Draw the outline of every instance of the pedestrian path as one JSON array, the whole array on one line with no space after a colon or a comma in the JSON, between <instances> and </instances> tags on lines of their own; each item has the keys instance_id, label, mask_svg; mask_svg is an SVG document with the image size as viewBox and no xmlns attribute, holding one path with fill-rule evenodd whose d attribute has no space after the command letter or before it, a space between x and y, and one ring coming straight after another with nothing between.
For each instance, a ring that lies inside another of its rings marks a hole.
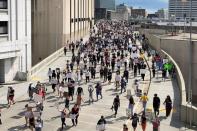
<instances>
[{"instance_id":1,"label":"pedestrian path","mask_svg":"<svg viewBox=\"0 0 197 131\"><path fill-rule=\"evenodd\" d=\"M71 131L80 131L95 130L96 128L96 124L99 119L101 115L104 115L106 119L108 124L107 126L107 130L119 131L127 118L126 114L126 110L128 107L128 102L126 93L122 94L120 94L120 90L119 88L117 92L115 89L115 85L113 84L115 75L113 75L112 82L109 86L107 83L103 83L103 99L100 100L91 105L89 105L88 100L88 92L87 90L88 84L83 83L82 86L84 89L84 102L80 111L79 122L79 126L68 129ZM24 106L30 101L28 101L28 97L25 92L17 101L16 104L9 109L4 111L5 113L6 114L2 116L2 121L7 121L5 122L3 127L0 127L0 130L9 130L26 129L23 127L24 121L25 123L23 115L24 110ZM60 116L59 112L57 110L55 103L59 103L60 108L63 108L63 100L58 100L57 97L50 93L52 90L50 86L47 89L48 94L46 97L46 101L44 102L45 108L43 114L44 122L45 126L44 126L43 130L55 130L59 129L60 125L60 120L59 116ZM41 72L36 75L43 79L40 81L47 81L47 77L46 72L47 72L49 67L53 69L57 67L64 68L66 64L66 60L70 59L71 55L70 51L66 57L62 56L61 56L54 62L47 67ZM120 97L121 105L118 111L118 115L115 119L113 115L115 113L110 109L112 105L114 97L118 94ZM129 83L126 89L130 89L132 93L133 96L134 94L134 89L132 85L133 85L134 77L130 73ZM90 82L95 83L97 82L95 81L100 81L98 72L96 76L97 79ZM67 126L68 124L67 130L72 124L71 125L71 121L68 117L67 122ZM22 88L24 89L26 93L27 86ZM76 100L75 98L71 106L72 107ZM138 100L135 96L134 98L136 102ZM23 91L21 90L16 90L22 93ZM140 86L143 85L141 82Z\"/></svg>"}]
</instances>

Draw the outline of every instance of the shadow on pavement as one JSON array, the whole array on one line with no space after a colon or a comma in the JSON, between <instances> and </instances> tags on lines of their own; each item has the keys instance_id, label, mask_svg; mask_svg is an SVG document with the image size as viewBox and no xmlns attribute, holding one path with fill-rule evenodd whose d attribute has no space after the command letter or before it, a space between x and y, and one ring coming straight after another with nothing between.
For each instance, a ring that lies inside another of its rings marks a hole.
<instances>
[{"instance_id":1,"label":"shadow on pavement","mask_svg":"<svg viewBox=\"0 0 197 131\"><path fill-rule=\"evenodd\" d=\"M28 129L29 128L24 125L19 125L21 126L17 126L9 128L8 131L18 131L16 130L20 131Z\"/></svg>"},{"instance_id":2,"label":"shadow on pavement","mask_svg":"<svg viewBox=\"0 0 197 131\"><path fill-rule=\"evenodd\" d=\"M63 131L68 130L74 126L69 126L67 125L66 127L62 129L61 127L56 130L58 131Z\"/></svg>"}]
</instances>

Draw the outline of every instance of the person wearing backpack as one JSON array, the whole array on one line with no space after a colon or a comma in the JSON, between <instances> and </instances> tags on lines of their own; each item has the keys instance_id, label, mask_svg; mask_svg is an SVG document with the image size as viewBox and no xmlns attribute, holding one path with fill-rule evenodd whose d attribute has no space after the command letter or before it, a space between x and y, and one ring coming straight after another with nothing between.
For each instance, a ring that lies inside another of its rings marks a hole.
<instances>
[{"instance_id":1,"label":"person wearing backpack","mask_svg":"<svg viewBox=\"0 0 197 131\"><path fill-rule=\"evenodd\" d=\"M134 131L136 131L137 125L139 123L139 119L136 113L134 113L134 114L131 119L132 119L132 126Z\"/></svg>"},{"instance_id":2,"label":"person wearing backpack","mask_svg":"<svg viewBox=\"0 0 197 131\"><path fill-rule=\"evenodd\" d=\"M97 130L100 131L104 131L105 129L106 121L104 117L105 116L101 116L101 117L97 123Z\"/></svg>"}]
</instances>

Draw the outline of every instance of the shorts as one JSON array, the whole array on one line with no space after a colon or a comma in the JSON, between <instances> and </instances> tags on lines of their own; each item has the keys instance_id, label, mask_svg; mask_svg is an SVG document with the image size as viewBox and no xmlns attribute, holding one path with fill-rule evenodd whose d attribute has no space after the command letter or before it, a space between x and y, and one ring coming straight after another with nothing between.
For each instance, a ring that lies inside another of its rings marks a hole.
<instances>
[{"instance_id":1,"label":"shorts","mask_svg":"<svg viewBox=\"0 0 197 131\"><path fill-rule=\"evenodd\" d=\"M14 97L15 96L9 96L9 100L11 100L12 101Z\"/></svg>"}]
</instances>

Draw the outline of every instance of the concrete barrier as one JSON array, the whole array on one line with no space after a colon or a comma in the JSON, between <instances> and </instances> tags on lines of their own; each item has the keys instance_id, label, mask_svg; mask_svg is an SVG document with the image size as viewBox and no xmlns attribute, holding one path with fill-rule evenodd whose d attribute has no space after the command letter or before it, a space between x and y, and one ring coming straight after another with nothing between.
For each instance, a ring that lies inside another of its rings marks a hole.
<instances>
[{"instance_id":1,"label":"concrete barrier","mask_svg":"<svg viewBox=\"0 0 197 131\"><path fill-rule=\"evenodd\" d=\"M179 59L181 58L174 57L176 58L172 58L171 53L174 51L171 51L175 48L172 48L173 40L169 40L161 38L162 37L155 34L150 34L148 35L149 43L150 45L160 53L164 56L166 55L172 61L176 68L177 80L178 85L179 87L181 98L181 103L180 107L181 107L180 113L181 121L185 122L186 123L190 123L190 122L195 125L197 125L197 107L191 105L187 103L187 97L186 86L187 84L185 83L184 74L183 74L179 65L180 64ZM185 42L181 41L179 41L179 45L183 43L184 46ZM182 51L180 48L179 51ZM144 34L148 34L147 32ZM178 59L178 64L177 62Z\"/></svg>"},{"instance_id":2,"label":"concrete barrier","mask_svg":"<svg viewBox=\"0 0 197 131\"><path fill-rule=\"evenodd\" d=\"M64 54L64 48L62 48L58 50L43 60L41 62L37 64L33 67L32 67L28 73L28 81L30 81L33 76L34 76L40 71L44 68L45 68L45 66L50 64L54 61L60 56Z\"/></svg>"},{"instance_id":3,"label":"concrete barrier","mask_svg":"<svg viewBox=\"0 0 197 131\"><path fill-rule=\"evenodd\" d=\"M61 48L46 58L39 63L37 64L29 70L27 80L30 81L32 77L33 77L39 72L44 69L47 65L49 65L54 61L60 57L60 56L64 54L64 47ZM85 42L88 41L90 36L89 35L88 33L87 35L83 37L83 41Z\"/></svg>"}]
</instances>

